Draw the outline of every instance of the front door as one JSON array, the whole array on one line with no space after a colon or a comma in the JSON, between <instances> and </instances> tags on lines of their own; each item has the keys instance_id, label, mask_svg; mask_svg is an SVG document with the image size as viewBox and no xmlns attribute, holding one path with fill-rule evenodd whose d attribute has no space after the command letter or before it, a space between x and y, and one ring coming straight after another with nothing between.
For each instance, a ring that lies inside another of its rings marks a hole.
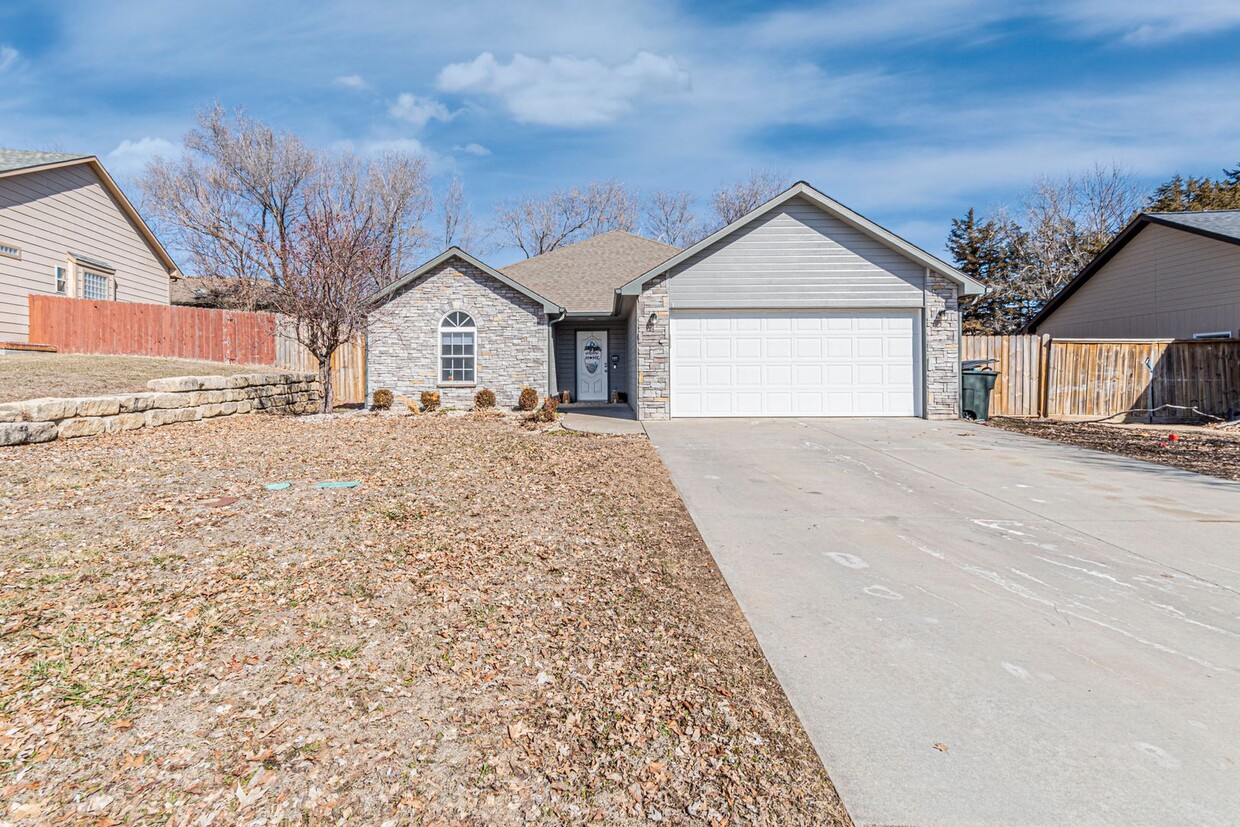
<instances>
[{"instance_id":1,"label":"front door","mask_svg":"<svg viewBox=\"0 0 1240 827\"><path fill-rule=\"evenodd\" d=\"M608 340L606 331L578 331L576 335L576 345L577 401L606 401L608 397Z\"/></svg>"}]
</instances>

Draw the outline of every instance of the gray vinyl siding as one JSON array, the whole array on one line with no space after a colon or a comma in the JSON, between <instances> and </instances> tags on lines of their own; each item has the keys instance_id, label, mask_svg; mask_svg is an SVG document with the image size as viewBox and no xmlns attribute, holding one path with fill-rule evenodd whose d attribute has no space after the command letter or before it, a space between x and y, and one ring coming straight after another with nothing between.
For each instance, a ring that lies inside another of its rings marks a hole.
<instances>
[{"instance_id":1,"label":"gray vinyl siding","mask_svg":"<svg viewBox=\"0 0 1240 827\"><path fill-rule=\"evenodd\" d=\"M799 196L715 243L673 269L668 285L671 309L769 309L922 307L924 302L924 267Z\"/></svg>"},{"instance_id":2,"label":"gray vinyl siding","mask_svg":"<svg viewBox=\"0 0 1240 827\"><path fill-rule=\"evenodd\" d=\"M1190 338L1196 333L1230 331L1234 337L1240 333L1240 246L1171 228L1152 224L1143 229L1042 323L1036 332L1070 338Z\"/></svg>"},{"instance_id":3,"label":"gray vinyl siding","mask_svg":"<svg viewBox=\"0 0 1240 827\"><path fill-rule=\"evenodd\" d=\"M28 293L55 294L54 267L68 265L67 254L72 252L103 261L115 267L116 300L168 305L169 301L169 275L162 263L86 164L72 166L0 178L0 241L22 247L21 261L0 256L0 340L28 341Z\"/></svg>"},{"instance_id":4,"label":"gray vinyl siding","mask_svg":"<svg viewBox=\"0 0 1240 827\"><path fill-rule=\"evenodd\" d=\"M581 331L606 331L608 335L608 374L609 392L616 390L629 392L630 385L627 352L628 333L626 320L619 318L611 318L603 321L582 321L566 319L554 325L555 337L555 365L557 384L555 391L569 390L575 400L577 391L576 380L577 361L576 346L576 332ZM613 370L610 364L611 356L619 354L620 358L618 367Z\"/></svg>"},{"instance_id":5,"label":"gray vinyl siding","mask_svg":"<svg viewBox=\"0 0 1240 827\"><path fill-rule=\"evenodd\" d=\"M629 405L636 411L639 396L638 391L637 347L638 336L637 332L638 316L636 306L630 306L629 315L626 321L627 338L625 344L624 359L627 375L627 397Z\"/></svg>"}]
</instances>

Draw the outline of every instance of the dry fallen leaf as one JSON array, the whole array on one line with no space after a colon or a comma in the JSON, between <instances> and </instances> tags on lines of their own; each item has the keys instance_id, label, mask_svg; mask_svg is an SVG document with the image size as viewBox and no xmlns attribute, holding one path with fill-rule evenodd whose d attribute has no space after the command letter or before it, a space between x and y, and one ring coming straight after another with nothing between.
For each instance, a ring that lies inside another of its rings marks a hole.
<instances>
[{"instance_id":1,"label":"dry fallen leaf","mask_svg":"<svg viewBox=\"0 0 1240 827\"><path fill-rule=\"evenodd\" d=\"M941 752L947 752L949 748L945 743L937 742L933 744L933 748Z\"/></svg>"}]
</instances>

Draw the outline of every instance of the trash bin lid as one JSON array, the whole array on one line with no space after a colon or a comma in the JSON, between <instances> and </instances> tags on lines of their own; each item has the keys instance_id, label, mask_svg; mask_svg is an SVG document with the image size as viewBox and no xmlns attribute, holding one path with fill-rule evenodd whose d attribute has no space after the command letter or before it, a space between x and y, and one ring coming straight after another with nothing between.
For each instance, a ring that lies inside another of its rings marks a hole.
<instances>
[{"instance_id":1,"label":"trash bin lid","mask_svg":"<svg viewBox=\"0 0 1240 827\"><path fill-rule=\"evenodd\" d=\"M991 364L996 362L999 360L991 358L993 359L968 360L962 361L962 368L965 370L971 370L980 368L985 365Z\"/></svg>"}]
</instances>

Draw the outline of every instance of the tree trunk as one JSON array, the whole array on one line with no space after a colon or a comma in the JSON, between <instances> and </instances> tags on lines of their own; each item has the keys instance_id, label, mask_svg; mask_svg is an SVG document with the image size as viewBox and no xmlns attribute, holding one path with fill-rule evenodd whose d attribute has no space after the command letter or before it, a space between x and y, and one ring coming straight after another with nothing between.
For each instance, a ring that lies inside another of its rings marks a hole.
<instances>
[{"instance_id":1,"label":"tree trunk","mask_svg":"<svg viewBox=\"0 0 1240 827\"><path fill-rule=\"evenodd\" d=\"M328 414L332 413L334 404L332 382L331 356L335 349L334 347L330 352L319 358L319 367L318 372L323 391L321 412Z\"/></svg>"}]
</instances>

